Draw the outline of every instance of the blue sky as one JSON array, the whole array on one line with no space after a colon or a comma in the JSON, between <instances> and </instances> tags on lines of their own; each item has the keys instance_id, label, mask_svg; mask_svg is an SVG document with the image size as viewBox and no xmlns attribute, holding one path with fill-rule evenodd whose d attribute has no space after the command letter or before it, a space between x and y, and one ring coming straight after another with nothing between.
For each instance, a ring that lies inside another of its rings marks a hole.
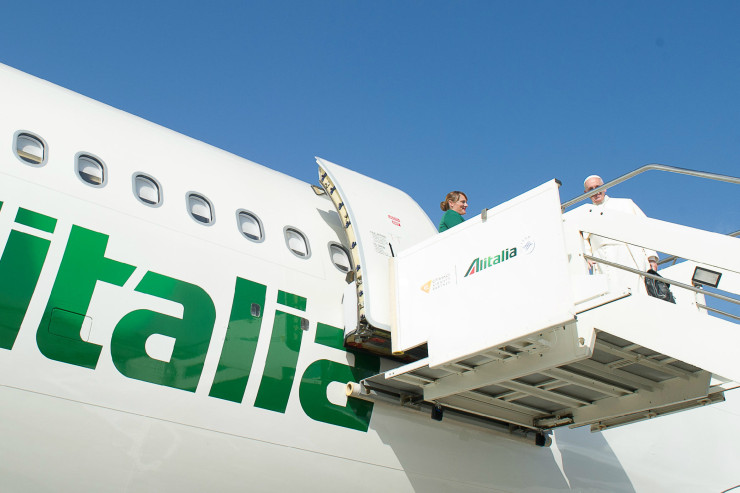
<instances>
[{"instance_id":1,"label":"blue sky","mask_svg":"<svg viewBox=\"0 0 740 493\"><path fill-rule=\"evenodd\" d=\"M0 19L0 61L11 66L300 179L316 183L316 155L398 187L413 197L436 223L441 213L437 207L447 191L458 188L468 194L473 215L550 179L561 179L563 201L580 194L583 177L594 172L609 180L651 162L740 176L740 2L628 1L334 1L136 1L5 2ZM611 196L631 196L649 216L725 233L740 229L740 186L699 181L652 171L612 191Z\"/></svg>"}]
</instances>

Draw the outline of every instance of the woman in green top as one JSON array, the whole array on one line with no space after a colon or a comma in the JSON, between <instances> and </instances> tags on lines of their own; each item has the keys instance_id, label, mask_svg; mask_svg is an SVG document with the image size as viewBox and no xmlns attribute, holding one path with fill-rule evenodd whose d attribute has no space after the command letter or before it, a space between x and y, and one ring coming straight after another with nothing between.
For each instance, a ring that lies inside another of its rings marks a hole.
<instances>
[{"instance_id":1,"label":"woman in green top","mask_svg":"<svg viewBox=\"0 0 740 493\"><path fill-rule=\"evenodd\" d=\"M464 215L468 206L467 201L467 197L463 192L457 191L453 191L448 193L444 201L440 203L441 210L445 211L441 219L438 227L438 231L441 232L445 231L465 221L461 215Z\"/></svg>"}]
</instances>

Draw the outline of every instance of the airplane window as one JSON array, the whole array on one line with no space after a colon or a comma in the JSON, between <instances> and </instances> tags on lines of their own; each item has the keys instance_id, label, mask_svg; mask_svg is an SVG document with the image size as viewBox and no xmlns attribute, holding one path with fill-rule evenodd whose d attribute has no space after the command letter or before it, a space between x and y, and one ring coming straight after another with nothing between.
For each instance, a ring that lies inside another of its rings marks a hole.
<instances>
[{"instance_id":1,"label":"airplane window","mask_svg":"<svg viewBox=\"0 0 740 493\"><path fill-rule=\"evenodd\" d=\"M209 225L214 223L215 219L212 205L211 205L210 201L203 196L195 193L187 193L187 201L188 211L191 217L198 222L204 224Z\"/></svg>"},{"instance_id":2,"label":"airplane window","mask_svg":"<svg viewBox=\"0 0 740 493\"><path fill-rule=\"evenodd\" d=\"M139 173L134 175L133 180L133 188L135 197L147 206L157 206L161 204L162 200L161 188L158 182L154 178L144 174Z\"/></svg>"},{"instance_id":3,"label":"airplane window","mask_svg":"<svg viewBox=\"0 0 740 493\"><path fill-rule=\"evenodd\" d=\"M89 154L78 153L76 156L76 167L78 175L83 182L93 186L100 187L105 184L105 167L101 160Z\"/></svg>"},{"instance_id":4,"label":"airplane window","mask_svg":"<svg viewBox=\"0 0 740 493\"><path fill-rule=\"evenodd\" d=\"M239 210L237 213L238 226L241 233L250 240L257 242L261 242L264 238L262 223L257 216L252 213L245 210Z\"/></svg>"},{"instance_id":5,"label":"airplane window","mask_svg":"<svg viewBox=\"0 0 740 493\"><path fill-rule=\"evenodd\" d=\"M295 255L301 258L306 258L310 257L310 251L307 239L301 232L294 228L286 227L284 231L286 243L290 251Z\"/></svg>"},{"instance_id":6,"label":"airplane window","mask_svg":"<svg viewBox=\"0 0 740 493\"><path fill-rule=\"evenodd\" d=\"M345 273L349 272L351 266L348 253L341 245L334 243L329 243L329 250L331 259L336 268L342 272Z\"/></svg>"},{"instance_id":7,"label":"airplane window","mask_svg":"<svg viewBox=\"0 0 740 493\"><path fill-rule=\"evenodd\" d=\"M27 164L40 166L46 163L46 145L42 139L29 133L21 132L17 132L15 136L15 144L14 148L16 156L22 161Z\"/></svg>"}]
</instances>

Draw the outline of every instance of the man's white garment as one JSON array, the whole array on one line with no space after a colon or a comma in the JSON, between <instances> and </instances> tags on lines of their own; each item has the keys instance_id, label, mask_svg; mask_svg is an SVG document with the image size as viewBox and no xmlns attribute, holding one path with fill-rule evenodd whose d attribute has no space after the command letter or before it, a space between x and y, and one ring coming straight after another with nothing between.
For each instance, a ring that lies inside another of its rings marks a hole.
<instances>
[{"instance_id":1,"label":"man's white garment","mask_svg":"<svg viewBox=\"0 0 740 493\"><path fill-rule=\"evenodd\" d=\"M659 258L655 251L596 235L588 235L587 239L589 240L593 256L642 271L647 271L650 267L648 259L652 257ZM608 266L604 264L598 264L597 269L608 276L610 290L631 288L633 293L646 293L642 277L624 270ZM600 205L592 204L585 206L591 208L595 211L606 210L630 214L642 217L646 217L642 210L630 199L612 198L606 196Z\"/></svg>"}]
</instances>

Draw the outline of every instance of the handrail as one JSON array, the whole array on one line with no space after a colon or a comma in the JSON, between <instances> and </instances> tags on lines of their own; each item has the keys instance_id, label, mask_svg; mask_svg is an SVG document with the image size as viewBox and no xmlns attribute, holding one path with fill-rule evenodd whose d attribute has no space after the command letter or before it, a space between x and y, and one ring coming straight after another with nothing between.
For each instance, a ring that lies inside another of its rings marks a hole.
<instances>
[{"instance_id":1,"label":"handrail","mask_svg":"<svg viewBox=\"0 0 740 493\"><path fill-rule=\"evenodd\" d=\"M696 288L692 286L660 276L655 275L602 259L588 255L584 255L585 259L604 264L636 274L641 276L659 281L698 293L711 296L734 304L740 305L740 300L730 297Z\"/></svg>"},{"instance_id":2,"label":"handrail","mask_svg":"<svg viewBox=\"0 0 740 493\"><path fill-rule=\"evenodd\" d=\"M736 184L740 184L740 178L732 176L693 170L655 163L645 165L635 170L609 182L597 188L587 192L561 205L562 212L569 207L607 188L612 187L625 181L641 173L652 170L663 171L699 177Z\"/></svg>"},{"instance_id":3,"label":"handrail","mask_svg":"<svg viewBox=\"0 0 740 493\"><path fill-rule=\"evenodd\" d=\"M696 304L697 307L705 309L714 313L717 313L723 316L734 319L740 321L740 317L718 309L710 307L707 306L699 303Z\"/></svg>"},{"instance_id":4,"label":"handrail","mask_svg":"<svg viewBox=\"0 0 740 493\"><path fill-rule=\"evenodd\" d=\"M662 265L670 262L674 262L680 258L682 258L676 255L672 255L661 259L658 263L658 265ZM737 230L737 231L727 234L727 236L736 237L740 236L740 230Z\"/></svg>"}]
</instances>

